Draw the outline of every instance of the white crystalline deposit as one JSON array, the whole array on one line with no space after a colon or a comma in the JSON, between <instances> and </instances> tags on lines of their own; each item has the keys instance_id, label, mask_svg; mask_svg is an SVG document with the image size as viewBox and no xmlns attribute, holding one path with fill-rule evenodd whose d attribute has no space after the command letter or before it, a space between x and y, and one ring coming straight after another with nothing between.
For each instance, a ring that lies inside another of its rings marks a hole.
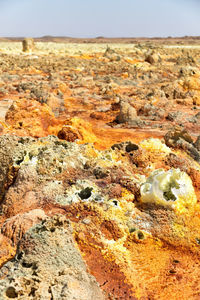
<instances>
[{"instance_id":1,"label":"white crystalline deposit","mask_svg":"<svg viewBox=\"0 0 200 300\"><path fill-rule=\"evenodd\" d=\"M190 178L185 172L181 172L180 169L170 169L169 171L165 171L161 169L158 169L149 176L144 184L143 183L140 190L141 194L141 201L145 203L154 203L166 206L170 206L179 210L180 211L184 210L190 207L195 204L197 200L193 186Z\"/></svg>"}]
</instances>

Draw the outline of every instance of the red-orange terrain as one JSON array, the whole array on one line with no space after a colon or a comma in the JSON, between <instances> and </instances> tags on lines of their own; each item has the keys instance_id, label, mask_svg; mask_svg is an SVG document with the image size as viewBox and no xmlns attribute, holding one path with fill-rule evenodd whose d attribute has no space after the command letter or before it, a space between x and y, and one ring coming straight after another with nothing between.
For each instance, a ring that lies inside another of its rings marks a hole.
<instances>
[{"instance_id":1,"label":"red-orange terrain","mask_svg":"<svg viewBox=\"0 0 200 300\"><path fill-rule=\"evenodd\" d=\"M200 299L200 84L200 46L196 41L189 44L183 41L169 45L161 40L155 42L143 40L138 43L84 44L34 43L27 39L22 46L18 43L0 43L0 274L0 299L43 299L94 300L98 299L121 300L135 299L139 300Z\"/></svg>"}]
</instances>

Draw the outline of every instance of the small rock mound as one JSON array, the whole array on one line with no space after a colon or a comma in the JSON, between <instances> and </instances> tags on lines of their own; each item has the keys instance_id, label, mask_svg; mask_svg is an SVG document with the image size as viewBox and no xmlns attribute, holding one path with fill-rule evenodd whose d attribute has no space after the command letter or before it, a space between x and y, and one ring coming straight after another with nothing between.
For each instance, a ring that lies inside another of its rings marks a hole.
<instances>
[{"instance_id":1,"label":"small rock mound","mask_svg":"<svg viewBox=\"0 0 200 300\"><path fill-rule=\"evenodd\" d=\"M64 140L71 142L73 142L79 139L81 139L81 137L78 131L74 129L69 126L64 126L58 133L58 138Z\"/></svg>"},{"instance_id":2,"label":"small rock mound","mask_svg":"<svg viewBox=\"0 0 200 300\"><path fill-rule=\"evenodd\" d=\"M155 64L160 62L161 60L160 55L154 52L151 53L146 55L148 56L145 57L145 61L151 64Z\"/></svg>"}]
</instances>

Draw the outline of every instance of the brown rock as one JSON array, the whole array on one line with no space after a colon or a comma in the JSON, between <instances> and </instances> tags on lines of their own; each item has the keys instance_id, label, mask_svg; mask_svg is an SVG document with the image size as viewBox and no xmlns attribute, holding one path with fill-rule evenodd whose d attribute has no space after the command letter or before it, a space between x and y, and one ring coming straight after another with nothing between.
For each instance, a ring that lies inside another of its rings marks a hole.
<instances>
[{"instance_id":1,"label":"brown rock","mask_svg":"<svg viewBox=\"0 0 200 300\"><path fill-rule=\"evenodd\" d=\"M117 117L117 121L120 123L126 123L131 124L134 119L137 118L137 112L135 108L131 106L128 102L124 101L121 101L120 104L120 112L118 116Z\"/></svg>"},{"instance_id":2,"label":"brown rock","mask_svg":"<svg viewBox=\"0 0 200 300\"><path fill-rule=\"evenodd\" d=\"M200 135L199 135L195 143L194 142L194 146L198 149L196 150L200 151Z\"/></svg>"},{"instance_id":3,"label":"brown rock","mask_svg":"<svg viewBox=\"0 0 200 300\"><path fill-rule=\"evenodd\" d=\"M192 143L193 141L193 140L188 132L184 129L178 129L177 127L177 129L170 131L168 131L164 138L167 146L171 147L175 147L177 146L177 142L180 138L184 140L189 143Z\"/></svg>"},{"instance_id":4,"label":"brown rock","mask_svg":"<svg viewBox=\"0 0 200 300\"><path fill-rule=\"evenodd\" d=\"M58 135L57 135L59 139L65 140L71 142L73 142L79 139L80 139L80 135L78 131L74 129L73 129L69 126L64 126L58 133Z\"/></svg>"},{"instance_id":5,"label":"brown rock","mask_svg":"<svg viewBox=\"0 0 200 300\"><path fill-rule=\"evenodd\" d=\"M151 64L155 64L161 61L161 59L159 55L155 53L150 53L152 54L149 54L146 56L145 61Z\"/></svg>"}]
</instances>

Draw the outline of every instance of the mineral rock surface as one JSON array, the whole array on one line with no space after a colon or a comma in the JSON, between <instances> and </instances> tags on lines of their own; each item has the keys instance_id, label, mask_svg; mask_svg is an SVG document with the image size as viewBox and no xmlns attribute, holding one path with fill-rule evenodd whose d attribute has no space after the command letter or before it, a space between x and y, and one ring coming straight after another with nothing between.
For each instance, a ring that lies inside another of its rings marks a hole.
<instances>
[{"instance_id":1,"label":"mineral rock surface","mask_svg":"<svg viewBox=\"0 0 200 300\"><path fill-rule=\"evenodd\" d=\"M20 43L0 44L0 253L0 299L13 299L122 300L134 299L141 300L200 299L200 128L200 80L198 48L194 41L192 45L168 45L168 41L151 43L125 44L74 44L44 43L36 42L34 53L22 53Z\"/></svg>"}]
</instances>

